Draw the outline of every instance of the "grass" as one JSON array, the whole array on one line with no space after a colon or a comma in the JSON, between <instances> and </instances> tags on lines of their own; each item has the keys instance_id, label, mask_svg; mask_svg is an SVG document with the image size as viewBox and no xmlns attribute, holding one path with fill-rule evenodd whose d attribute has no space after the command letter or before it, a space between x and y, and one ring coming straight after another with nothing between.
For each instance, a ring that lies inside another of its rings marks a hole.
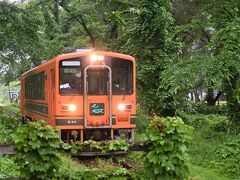
<instances>
[{"instance_id":1,"label":"grass","mask_svg":"<svg viewBox=\"0 0 240 180\"><path fill-rule=\"evenodd\" d=\"M226 126L227 122L227 118L223 116L207 115L193 115L189 117L189 123L195 127L195 131L193 135L193 138L189 153L191 157L191 166L190 170L192 175L198 176L202 179L239 179L240 175L240 169L239 165L240 159L239 155L237 154L238 150L235 146L236 142L240 139L240 135L228 134ZM226 145L233 142L234 148ZM231 152L225 151L225 146L226 150L231 150ZM226 154L226 157L222 156Z\"/></svg>"},{"instance_id":2,"label":"grass","mask_svg":"<svg viewBox=\"0 0 240 180\"><path fill-rule=\"evenodd\" d=\"M204 167L190 165L189 167L191 178L189 179L194 180L228 180L229 178L224 177L221 175L217 174L206 168L202 168Z\"/></svg>"}]
</instances>

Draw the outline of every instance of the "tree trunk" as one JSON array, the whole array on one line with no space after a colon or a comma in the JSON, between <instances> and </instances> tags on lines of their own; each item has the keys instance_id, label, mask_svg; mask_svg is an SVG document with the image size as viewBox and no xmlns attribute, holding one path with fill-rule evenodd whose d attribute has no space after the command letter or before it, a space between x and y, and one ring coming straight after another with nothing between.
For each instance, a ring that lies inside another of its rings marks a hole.
<instances>
[{"instance_id":1,"label":"tree trunk","mask_svg":"<svg viewBox=\"0 0 240 180\"><path fill-rule=\"evenodd\" d=\"M59 8L58 3L56 0L54 3L54 8L53 6L52 12L54 16L55 23L59 25Z\"/></svg>"},{"instance_id":2,"label":"tree trunk","mask_svg":"<svg viewBox=\"0 0 240 180\"><path fill-rule=\"evenodd\" d=\"M194 99L193 92L190 92L190 100L193 101L194 101Z\"/></svg>"},{"instance_id":3,"label":"tree trunk","mask_svg":"<svg viewBox=\"0 0 240 180\"><path fill-rule=\"evenodd\" d=\"M212 88L209 88L207 91L207 96L206 97L207 103L209 106L213 106L217 104L216 103L222 94L224 92L220 91L219 91L217 95L215 96L217 97L214 97L214 93Z\"/></svg>"},{"instance_id":4,"label":"tree trunk","mask_svg":"<svg viewBox=\"0 0 240 180\"><path fill-rule=\"evenodd\" d=\"M199 94L197 90L194 90L195 102L200 102Z\"/></svg>"}]
</instances>

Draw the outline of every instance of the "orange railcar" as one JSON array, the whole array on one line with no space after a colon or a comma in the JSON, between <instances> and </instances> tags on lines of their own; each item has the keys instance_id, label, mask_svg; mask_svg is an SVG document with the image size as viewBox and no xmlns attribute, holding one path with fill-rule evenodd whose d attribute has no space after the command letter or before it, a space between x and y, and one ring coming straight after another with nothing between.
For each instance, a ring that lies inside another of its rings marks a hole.
<instances>
[{"instance_id":1,"label":"orange railcar","mask_svg":"<svg viewBox=\"0 0 240 180\"><path fill-rule=\"evenodd\" d=\"M83 141L90 139L98 140L107 139L113 139L123 135L130 139L134 140L134 129L136 126L136 68L134 58L128 55L110 52L96 51L80 52L60 55L38 66L23 74L21 78L21 111L23 120L30 119L38 120L43 119L49 124L61 130L61 137L63 141L75 140Z\"/></svg>"}]
</instances>

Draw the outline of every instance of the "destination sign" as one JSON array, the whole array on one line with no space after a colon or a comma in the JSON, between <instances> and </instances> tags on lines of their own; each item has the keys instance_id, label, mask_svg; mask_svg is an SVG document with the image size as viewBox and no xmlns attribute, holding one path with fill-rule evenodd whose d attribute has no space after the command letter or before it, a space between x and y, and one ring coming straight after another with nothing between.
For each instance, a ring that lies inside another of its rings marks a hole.
<instances>
[{"instance_id":1,"label":"destination sign","mask_svg":"<svg viewBox=\"0 0 240 180\"><path fill-rule=\"evenodd\" d=\"M80 66L80 61L62 61L62 66Z\"/></svg>"}]
</instances>

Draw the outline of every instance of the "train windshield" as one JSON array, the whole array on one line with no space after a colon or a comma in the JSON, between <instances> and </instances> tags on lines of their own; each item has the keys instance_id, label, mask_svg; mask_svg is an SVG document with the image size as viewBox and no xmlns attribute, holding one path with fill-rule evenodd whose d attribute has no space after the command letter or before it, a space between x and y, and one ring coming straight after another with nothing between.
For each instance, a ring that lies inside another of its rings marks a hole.
<instances>
[{"instance_id":1,"label":"train windshield","mask_svg":"<svg viewBox=\"0 0 240 180\"><path fill-rule=\"evenodd\" d=\"M108 92L107 91L108 76L108 72L107 69L89 69L87 73L88 75L87 79L88 83L88 94L91 95L107 95Z\"/></svg>"},{"instance_id":2,"label":"train windshield","mask_svg":"<svg viewBox=\"0 0 240 180\"><path fill-rule=\"evenodd\" d=\"M89 64L89 60L82 58L74 58L72 59L67 59L59 61L59 89L60 95L82 95L84 88L83 84L84 74L84 70ZM110 67L112 71L112 95L131 95L133 92L133 62L129 60L112 57L106 57L105 62L106 66ZM99 68L91 68L87 70L88 95L108 95L108 87L109 79L108 75L109 71L104 68L97 69Z\"/></svg>"},{"instance_id":3,"label":"train windshield","mask_svg":"<svg viewBox=\"0 0 240 180\"><path fill-rule=\"evenodd\" d=\"M82 82L81 65L81 61L76 58L75 59L71 59L65 60L60 61L59 68L59 79L60 83L59 88L61 96L62 95L77 95L82 94L83 90Z\"/></svg>"}]
</instances>

